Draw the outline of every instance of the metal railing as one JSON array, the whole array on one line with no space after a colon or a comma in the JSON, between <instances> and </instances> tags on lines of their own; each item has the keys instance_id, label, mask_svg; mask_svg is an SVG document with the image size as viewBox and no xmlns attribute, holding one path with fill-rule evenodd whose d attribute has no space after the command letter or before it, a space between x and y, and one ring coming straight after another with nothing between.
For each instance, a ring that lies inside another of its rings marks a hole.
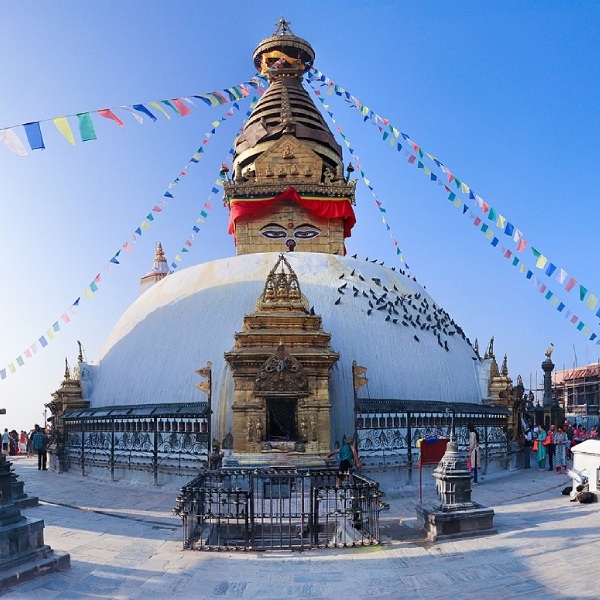
<instances>
[{"instance_id":1,"label":"metal railing","mask_svg":"<svg viewBox=\"0 0 600 600\"><path fill-rule=\"evenodd\" d=\"M241 470L222 469L218 471L205 471L181 489L174 512L183 519L183 549L208 550L252 550L332 548L350 546L374 545L379 543L379 512L386 507L378 483L360 475L353 475L336 486L336 470L291 470L287 469Z\"/></svg>"}]
</instances>

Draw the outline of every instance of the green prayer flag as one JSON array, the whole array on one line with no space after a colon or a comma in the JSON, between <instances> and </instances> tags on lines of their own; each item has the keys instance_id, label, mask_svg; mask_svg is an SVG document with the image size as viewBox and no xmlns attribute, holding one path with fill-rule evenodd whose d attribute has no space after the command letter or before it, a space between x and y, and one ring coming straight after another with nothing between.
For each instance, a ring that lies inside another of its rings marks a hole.
<instances>
[{"instance_id":1,"label":"green prayer flag","mask_svg":"<svg viewBox=\"0 0 600 600\"><path fill-rule=\"evenodd\" d=\"M53 329L55 332L59 332L60 330L60 326L58 322L55 322L53 325Z\"/></svg>"},{"instance_id":2,"label":"green prayer flag","mask_svg":"<svg viewBox=\"0 0 600 600\"><path fill-rule=\"evenodd\" d=\"M588 291L584 286L580 285L580 300L583 301Z\"/></svg>"},{"instance_id":3,"label":"green prayer flag","mask_svg":"<svg viewBox=\"0 0 600 600\"><path fill-rule=\"evenodd\" d=\"M16 361L19 366L23 366L24 364L24 360L21 355L16 358Z\"/></svg>"},{"instance_id":4,"label":"green prayer flag","mask_svg":"<svg viewBox=\"0 0 600 600\"><path fill-rule=\"evenodd\" d=\"M488 216L488 220L495 221L496 221L497 217L497 214L495 210L496 209L490 208Z\"/></svg>"},{"instance_id":5,"label":"green prayer flag","mask_svg":"<svg viewBox=\"0 0 600 600\"><path fill-rule=\"evenodd\" d=\"M79 126L80 134L82 142L93 140L96 140L97 138L93 125L89 112L77 114L79 122Z\"/></svg>"},{"instance_id":6,"label":"green prayer flag","mask_svg":"<svg viewBox=\"0 0 600 600\"><path fill-rule=\"evenodd\" d=\"M200 213L202 217L206 218L207 216L207 212L205 211L201 211L201 213Z\"/></svg>"}]
</instances>

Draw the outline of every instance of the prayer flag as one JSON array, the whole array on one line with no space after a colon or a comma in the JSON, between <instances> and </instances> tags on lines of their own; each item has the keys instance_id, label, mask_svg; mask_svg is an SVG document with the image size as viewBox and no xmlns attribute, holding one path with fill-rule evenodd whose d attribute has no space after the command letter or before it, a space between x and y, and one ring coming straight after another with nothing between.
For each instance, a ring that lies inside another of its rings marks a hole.
<instances>
[{"instance_id":1,"label":"prayer flag","mask_svg":"<svg viewBox=\"0 0 600 600\"><path fill-rule=\"evenodd\" d=\"M26 156L29 154L13 129L2 129L0 132L0 140L14 155L19 156Z\"/></svg>"},{"instance_id":2,"label":"prayer flag","mask_svg":"<svg viewBox=\"0 0 600 600\"><path fill-rule=\"evenodd\" d=\"M565 287L565 288L567 292L571 290L577 282L576 281L572 276L567 283Z\"/></svg>"},{"instance_id":3,"label":"prayer flag","mask_svg":"<svg viewBox=\"0 0 600 600\"><path fill-rule=\"evenodd\" d=\"M588 291L584 286L580 285L580 301L583 301Z\"/></svg>"},{"instance_id":4,"label":"prayer flag","mask_svg":"<svg viewBox=\"0 0 600 600\"><path fill-rule=\"evenodd\" d=\"M568 275L568 273L561 268L560 270L559 268L559 273L557 274L556 279L559 283L563 284L565 281Z\"/></svg>"},{"instance_id":5,"label":"prayer flag","mask_svg":"<svg viewBox=\"0 0 600 600\"><path fill-rule=\"evenodd\" d=\"M169 114L156 102L150 102L149 104L164 114L167 119L170 120L171 118Z\"/></svg>"},{"instance_id":6,"label":"prayer flag","mask_svg":"<svg viewBox=\"0 0 600 600\"><path fill-rule=\"evenodd\" d=\"M103 117L114 121L122 128L124 128L124 123L114 114L112 110L108 109L103 109L98 111L98 114Z\"/></svg>"},{"instance_id":7,"label":"prayer flag","mask_svg":"<svg viewBox=\"0 0 600 600\"><path fill-rule=\"evenodd\" d=\"M598 297L591 293L590 293L586 302L586 306L592 311L595 307L598 301Z\"/></svg>"},{"instance_id":8,"label":"prayer flag","mask_svg":"<svg viewBox=\"0 0 600 600\"><path fill-rule=\"evenodd\" d=\"M42 335L39 339L40 344L42 347L43 348L47 346L48 344L48 343L44 335Z\"/></svg>"},{"instance_id":9,"label":"prayer flag","mask_svg":"<svg viewBox=\"0 0 600 600\"><path fill-rule=\"evenodd\" d=\"M125 110L126 110L131 114L135 117L134 118L139 122L137 123L143 124L143 118L132 110L133 109L127 106L120 106Z\"/></svg>"},{"instance_id":10,"label":"prayer flag","mask_svg":"<svg viewBox=\"0 0 600 600\"><path fill-rule=\"evenodd\" d=\"M8 368L13 375L16 372L16 368L12 362L8 365Z\"/></svg>"},{"instance_id":11,"label":"prayer flag","mask_svg":"<svg viewBox=\"0 0 600 600\"><path fill-rule=\"evenodd\" d=\"M549 262L548 266L545 273L548 277L550 277L556 269L556 267L553 263Z\"/></svg>"},{"instance_id":12,"label":"prayer flag","mask_svg":"<svg viewBox=\"0 0 600 600\"><path fill-rule=\"evenodd\" d=\"M80 134L82 142L96 140L97 138L93 125L89 112L77 114L79 122L79 126Z\"/></svg>"},{"instance_id":13,"label":"prayer flag","mask_svg":"<svg viewBox=\"0 0 600 600\"><path fill-rule=\"evenodd\" d=\"M61 318L65 323L69 323L70 321L70 320L69 316L65 313L61 316Z\"/></svg>"},{"instance_id":14,"label":"prayer flag","mask_svg":"<svg viewBox=\"0 0 600 600\"><path fill-rule=\"evenodd\" d=\"M155 121L157 120L156 116L152 113L142 104L135 104L137 105L133 105L133 108L139 112L141 112L146 115L154 121Z\"/></svg>"},{"instance_id":15,"label":"prayer flag","mask_svg":"<svg viewBox=\"0 0 600 600\"><path fill-rule=\"evenodd\" d=\"M175 104L179 111L180 116L184 117L191 113L191 110L184 104L178 99L173 99L173 103Z\"/></svg>"},{"instance_id":16,"label":"prayer flag","mask_svg":"<svg viewBox=\"0 0 600 600\"><path fill-rule=\"evenodd\" d=\"M45 149L44 143L39 122L33 122L31 123L24 124L24 126L28 142L32 150L41 149Z\"/></svg>"},{"instance_id":17,"label":"prayer flag","mask_svg":"<svg viewBox=\"0 0 600 600\"><path fill-rule=\"evenodd\" d=\"M517 252L522 252L525 248L527 244L527 243L524 239L520 239L520 240L517 247Z\"/></svg>"},{"instance_id":18,"label":"prayer flag","mask_svg":"<svg viewBox=\"0 0 600 600\"><path fill-rule=\"evenodd\" d=\"M4 380L5 379L7 375L6 374L6 370L5 368L1 370L0 371L0 379Z\"/></svg>"},{"instance_id":19,"label":"prayer flag","mask_svg":"<svg viewBox=\"0 0 600 600\"><path fill-rule=\"evenodd\" d=\"M67 140L70 144L75 145L75 140L72 132L70 126L66 117L61 117L53 119L53 121L58 130Z\"/></svg>"},{"instance_id":20,"label":"prayer flag","mask_svg":"<svg viewBox=\"0 0 600 600\"><path fill-rule=\"evenodd\" d=\"M536 268L543 269L547 262L547 258L543 255L540 254L540 255L536 263Z\"/></svg>"},{"instance_id":21,"label":"prayer flag","mask_svg":"<svg viewBox=\"0 0 600 600\"><path fill-rule=\"evenodd\" d=\"M509 236L512 237L512 236L514 232L514 227L511 223L507 222L506 224L504 233Z\"/></svg>"},{"instance_id":22,"label":"prayer flag","mask_svg":"<svg viewBox=\"0 0 600 600\"><path fill-rule=\"evenodd\" d=\"M23 366L24 364L24 360L21 355L16 358L16 361L19 366Z\"/></svg>"}]
</instances>

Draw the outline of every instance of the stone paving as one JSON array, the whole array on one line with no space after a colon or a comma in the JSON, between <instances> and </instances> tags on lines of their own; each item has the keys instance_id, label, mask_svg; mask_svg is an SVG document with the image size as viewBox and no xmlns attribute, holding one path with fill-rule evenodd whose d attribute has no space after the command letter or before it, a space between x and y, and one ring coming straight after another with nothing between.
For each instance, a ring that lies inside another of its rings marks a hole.
<instances>
[{"instance_id":1,"label":"stone paving","mask_svg":"<svg viewBox=\"0 0 600 600\"><path fill-rule=\"evenodd\" d=\"M382 514L383 545L374 547L296 552L206 552L182 551L181 520L171 514L178 488L151 488L120 483L107 483L67 474L38 471L34 459L15 458L14 469L24 483L26 493L40 497L41 505L21 511L28 517L45 519L45 541L54 549L71 553L71 568L0 591L10 599L78 600L83 598L124 599L171 597L185 598L338 599L416 598L497 599L520 597L552 599L600 597L600 504L581 505L560 494L570 480L567 476L533 470L491 472L473 491L474 500L495 510L496 535L428 544L412 527L416 520L415 506L419 499L419 490L386 490L391 509ZM426 502L434 498L433 480L425 482L424 498Z\"/></svg>"}]
</instances>

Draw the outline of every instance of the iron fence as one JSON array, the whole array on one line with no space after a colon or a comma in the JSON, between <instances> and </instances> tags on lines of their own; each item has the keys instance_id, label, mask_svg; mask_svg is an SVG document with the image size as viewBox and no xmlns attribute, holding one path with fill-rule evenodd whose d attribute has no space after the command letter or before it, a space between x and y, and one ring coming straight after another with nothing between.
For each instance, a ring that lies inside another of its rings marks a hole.
<instances>
[{"instance_id":1,"label":"iron fence","mask_svg":"<svg viewBox=\"0 0 600 600\"><path fill-rule=\"evenodd\" d=\"M240 470L223 469L216 471L206 471L182 488L174 512L183 519L183 549L208 550L265 550L282 549L303 550L317 548L374 545L379 543L379 512L386 507L378 483L363 476L355 475L336 486L336 470L288 470L284 469Z\"/></svg>"}]
</instances>

